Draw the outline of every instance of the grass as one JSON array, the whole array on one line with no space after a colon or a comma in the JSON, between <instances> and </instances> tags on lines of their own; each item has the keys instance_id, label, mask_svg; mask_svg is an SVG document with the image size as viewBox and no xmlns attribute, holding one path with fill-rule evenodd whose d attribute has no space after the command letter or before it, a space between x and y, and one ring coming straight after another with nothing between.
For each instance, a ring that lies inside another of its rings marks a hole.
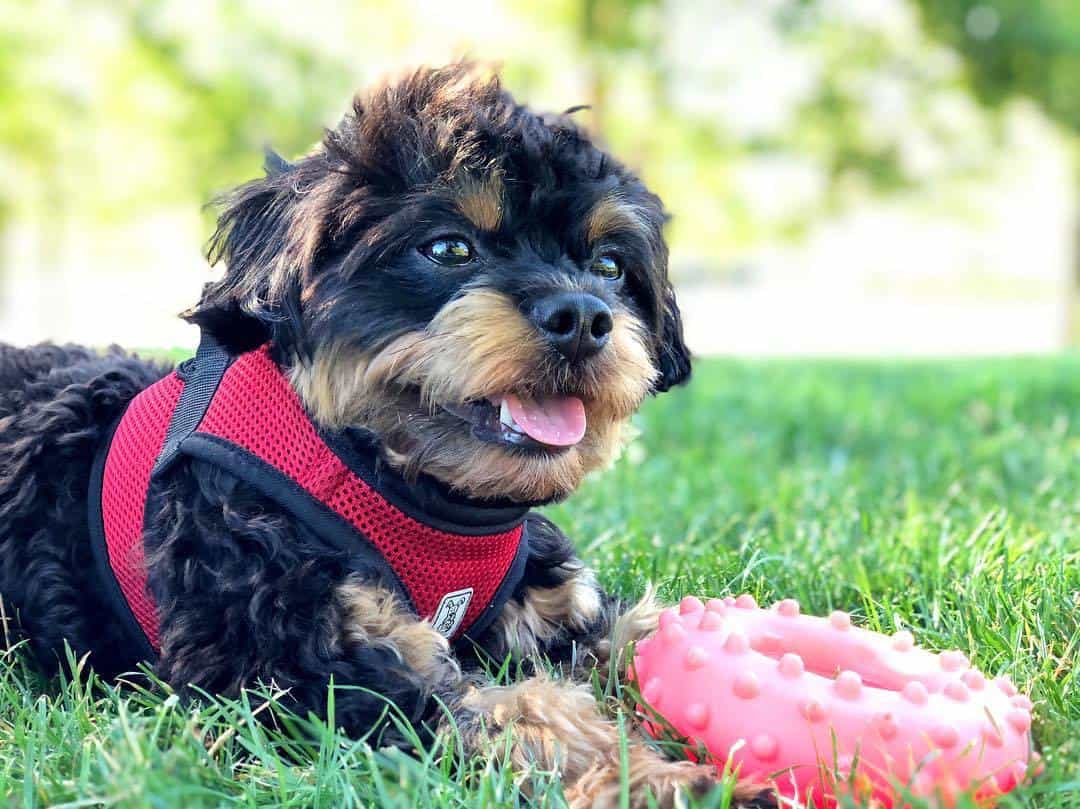
<instances>
[{"instance_id":1,"label":"grass","mask_svg":"<svg viewBox=\"0 0 1080 809\"><path fill-rule=\"evenodd\" d=\"M702 362L691 387L648 403L638 422L644 433L615 468L589 482L571 502L548 511L573 536L606 585L631 597L655 580L666 597L750 591L763 603L785 595L799 598L809 613L848 609L860 624L882 632L911 627L923 646L964 649L985 672L1009 675L1036 700L1035 735L1046 762L1045 775L1002 805L1059 809L1080 807L1080 681L1076 672L1080 634L1080 356L1047 359L886 364L833 362ZM49 804L175 807L231 805L465 807L522 804L519 782L492 760L462 762L451 738L441 747L412 758L344 738L323 725L294 719L290 729L270 733L253 720L250 703L211 701L191 708L164 693L110 689L99 684L41 680L16 652L0 663L0 792L12 807ZM540 772L531 781L536 804L563 805L554 777Z\"/></svg>"}]
</instances>

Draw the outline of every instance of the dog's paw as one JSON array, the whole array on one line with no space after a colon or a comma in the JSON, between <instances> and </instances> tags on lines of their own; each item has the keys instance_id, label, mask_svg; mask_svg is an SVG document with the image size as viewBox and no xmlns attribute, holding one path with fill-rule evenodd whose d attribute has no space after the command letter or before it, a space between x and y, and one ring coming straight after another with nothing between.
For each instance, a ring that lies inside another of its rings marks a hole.
<instances>
[{"instance_id":1,"label":"dog's paw","mask_svg":"<svg viewBox=\"0 0 1080 809\"><path fill-rule=\"evenodd\" d=\"M715 785L715 773L714 769L685 762L669 762L642 748L631 748L628 777L629 783L629 805L635 809L655 805L663 809L676 806L679 795L688 794L700 796L705 794ZM599 760L566 790L566 799L570 809L614 809L619 806L623 788L622 769L617 750Z\"/></svg>"},{"instance_id":2,"label":"dog's paw","mask_svg":"<svg viewBox=\"0 0 1080 809\"><path fill-rule=\"evenodd\" d=\"M716 767L684 761L669 761L647 746L631 746L628 752L626 777L629 795L629 805L635 809L653 806L668 809L684 805L684 796L702 797L718 786ZM565 794L568 805L573 809L619 807L624 786L623 767L618 750L613 750L595 762L591 767L569 786ZM757 784L747 782L737 784L731 797L730 809L778 809L773 793Z\"/></svg>"},{"instance_id":3,"label":"dog's paw","mask_svg":"<svg viewBox=\"0 0 1080 809\"><path fill-rule=\"evenodd\" d=\"M601 715L591 690L585 686L538 676L509 686L494 686L473 690L461 700L457 724L468 741L469 752L488 756L507 757L517 772L525 772L531 768L559 771L566 780L573 781L616 747L617 735L614 724Z\"/></svg>"}]
</instances>

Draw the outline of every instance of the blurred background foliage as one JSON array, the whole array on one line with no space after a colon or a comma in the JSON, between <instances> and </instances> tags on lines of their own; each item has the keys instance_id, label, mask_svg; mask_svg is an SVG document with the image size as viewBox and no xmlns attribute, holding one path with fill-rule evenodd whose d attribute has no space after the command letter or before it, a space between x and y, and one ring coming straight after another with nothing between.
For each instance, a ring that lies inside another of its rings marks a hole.
<instances>
[{"instance_id":1,"label":"blurred background foliage","mask_svg":"<svg viewBox=\"0 0 1080 809\"><path fill-rule=\"evenodd\" d=\"M57 0L0 0L0 275L0 339L71 337L93 342L105 335L100 311L86 315L93 294L166 299L119 338L160 344L187 341L181 332L153 330L162 313L182 309L205 276L197 251L212 222L204 206L217 193L256 174L267 143L287 155L303 152L342 114L356 88L405 66L466 56L500 63L509 88L542 109L591 104L579 119L645 175L672 208L673 271L682 285L702 284L736 309L726 289L788 290L761 306L762 313L813 308L804 293L824 289L820 311L865 312L833 339L807 343L804 335L738 343L760 317L716 333L691 316L690 333L705 350L807 351L906 351L904 324L923 317L943 331L912 350L983 351L1059 349L1075 338L1077 195L1080 179L1080 4L1069 0L631 0L324 2ZM966 317L932 305L961 298L1012 304ZM902 297L916 308L873 313L875 289L890 306ZM988 336L965 342L947 334L950 327ZM868 326L899 333L875 342Z\"/></svg>"},{"instance_id":2,"label":"blurred background foliage","mask_svg":"<svg viewBox=\"0 0 1080 809\"><path fill-rule=\"evenodd\" d=\"M1080 130L1080 6L1070 0L1051 0L1035 3L1018 0L996 0L991 4L969 2L965 0L919 0L930 34L955 47L965 58L971 83L981 99L992 104L1001 104L1019 93L1038 100L1047 113L1075 132Z\"/></svg>"}]
</instances>

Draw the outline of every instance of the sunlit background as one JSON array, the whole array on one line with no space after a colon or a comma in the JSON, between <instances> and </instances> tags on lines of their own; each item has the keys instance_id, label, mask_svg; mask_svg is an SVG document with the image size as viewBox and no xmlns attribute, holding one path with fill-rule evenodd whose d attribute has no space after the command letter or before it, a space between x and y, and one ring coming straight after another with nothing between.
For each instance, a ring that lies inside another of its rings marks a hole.
<instances>
[{"instance_id":1,"label":"sunlit background","mask_svg":"<svg viewBox=\"0 0 1080 809\"><path fill-rule=\"evenodd\" d=\"M690 345L698 354L968 355L1059 351L1076 342L1080 157L1080 5L1071 0L621 0L320 2L77 2L0 0L0 339L22 344L47 339L148 347L191 347L197 335L176 318L212 274L201 254L213 220L205 205L217 193L257 174L266 143L287 155L302 153L344 112L354 89L403 67L467 56L501 64L508 87L542 110L591 104L579 119L644 176L671 208L672 271L680 289Z\"/></svg>"}]
</instances>

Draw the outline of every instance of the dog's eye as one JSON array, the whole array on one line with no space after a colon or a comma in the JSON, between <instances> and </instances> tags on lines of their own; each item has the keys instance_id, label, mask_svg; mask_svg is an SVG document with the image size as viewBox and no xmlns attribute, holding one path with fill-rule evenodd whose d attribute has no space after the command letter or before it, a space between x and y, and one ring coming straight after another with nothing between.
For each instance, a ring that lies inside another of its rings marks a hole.
<instances>
[{"instance_id":1,"label":"dog's eye","mask_svg":"<svg viewBox=\"0 0 1080 809\"><path fill-rule=\"evenodd\" d=\"M419 251L428 259L440 265L456 267L470 263L475 257L474 247L466 240L457 236L438 238L420 247Z\"/></svg>"},{"instance_id":2,"label":"dog's eye","mask_svg":"<svg viewBox=\"0 0 1080 809\"><path fill-rule=\"evenodd\" d=\"M617 280L622 276L623 272L621 265L617 257L611 254L602 254L593 260L590 269L591 272L608 280Z\"/></svg>"}]
</instances>

